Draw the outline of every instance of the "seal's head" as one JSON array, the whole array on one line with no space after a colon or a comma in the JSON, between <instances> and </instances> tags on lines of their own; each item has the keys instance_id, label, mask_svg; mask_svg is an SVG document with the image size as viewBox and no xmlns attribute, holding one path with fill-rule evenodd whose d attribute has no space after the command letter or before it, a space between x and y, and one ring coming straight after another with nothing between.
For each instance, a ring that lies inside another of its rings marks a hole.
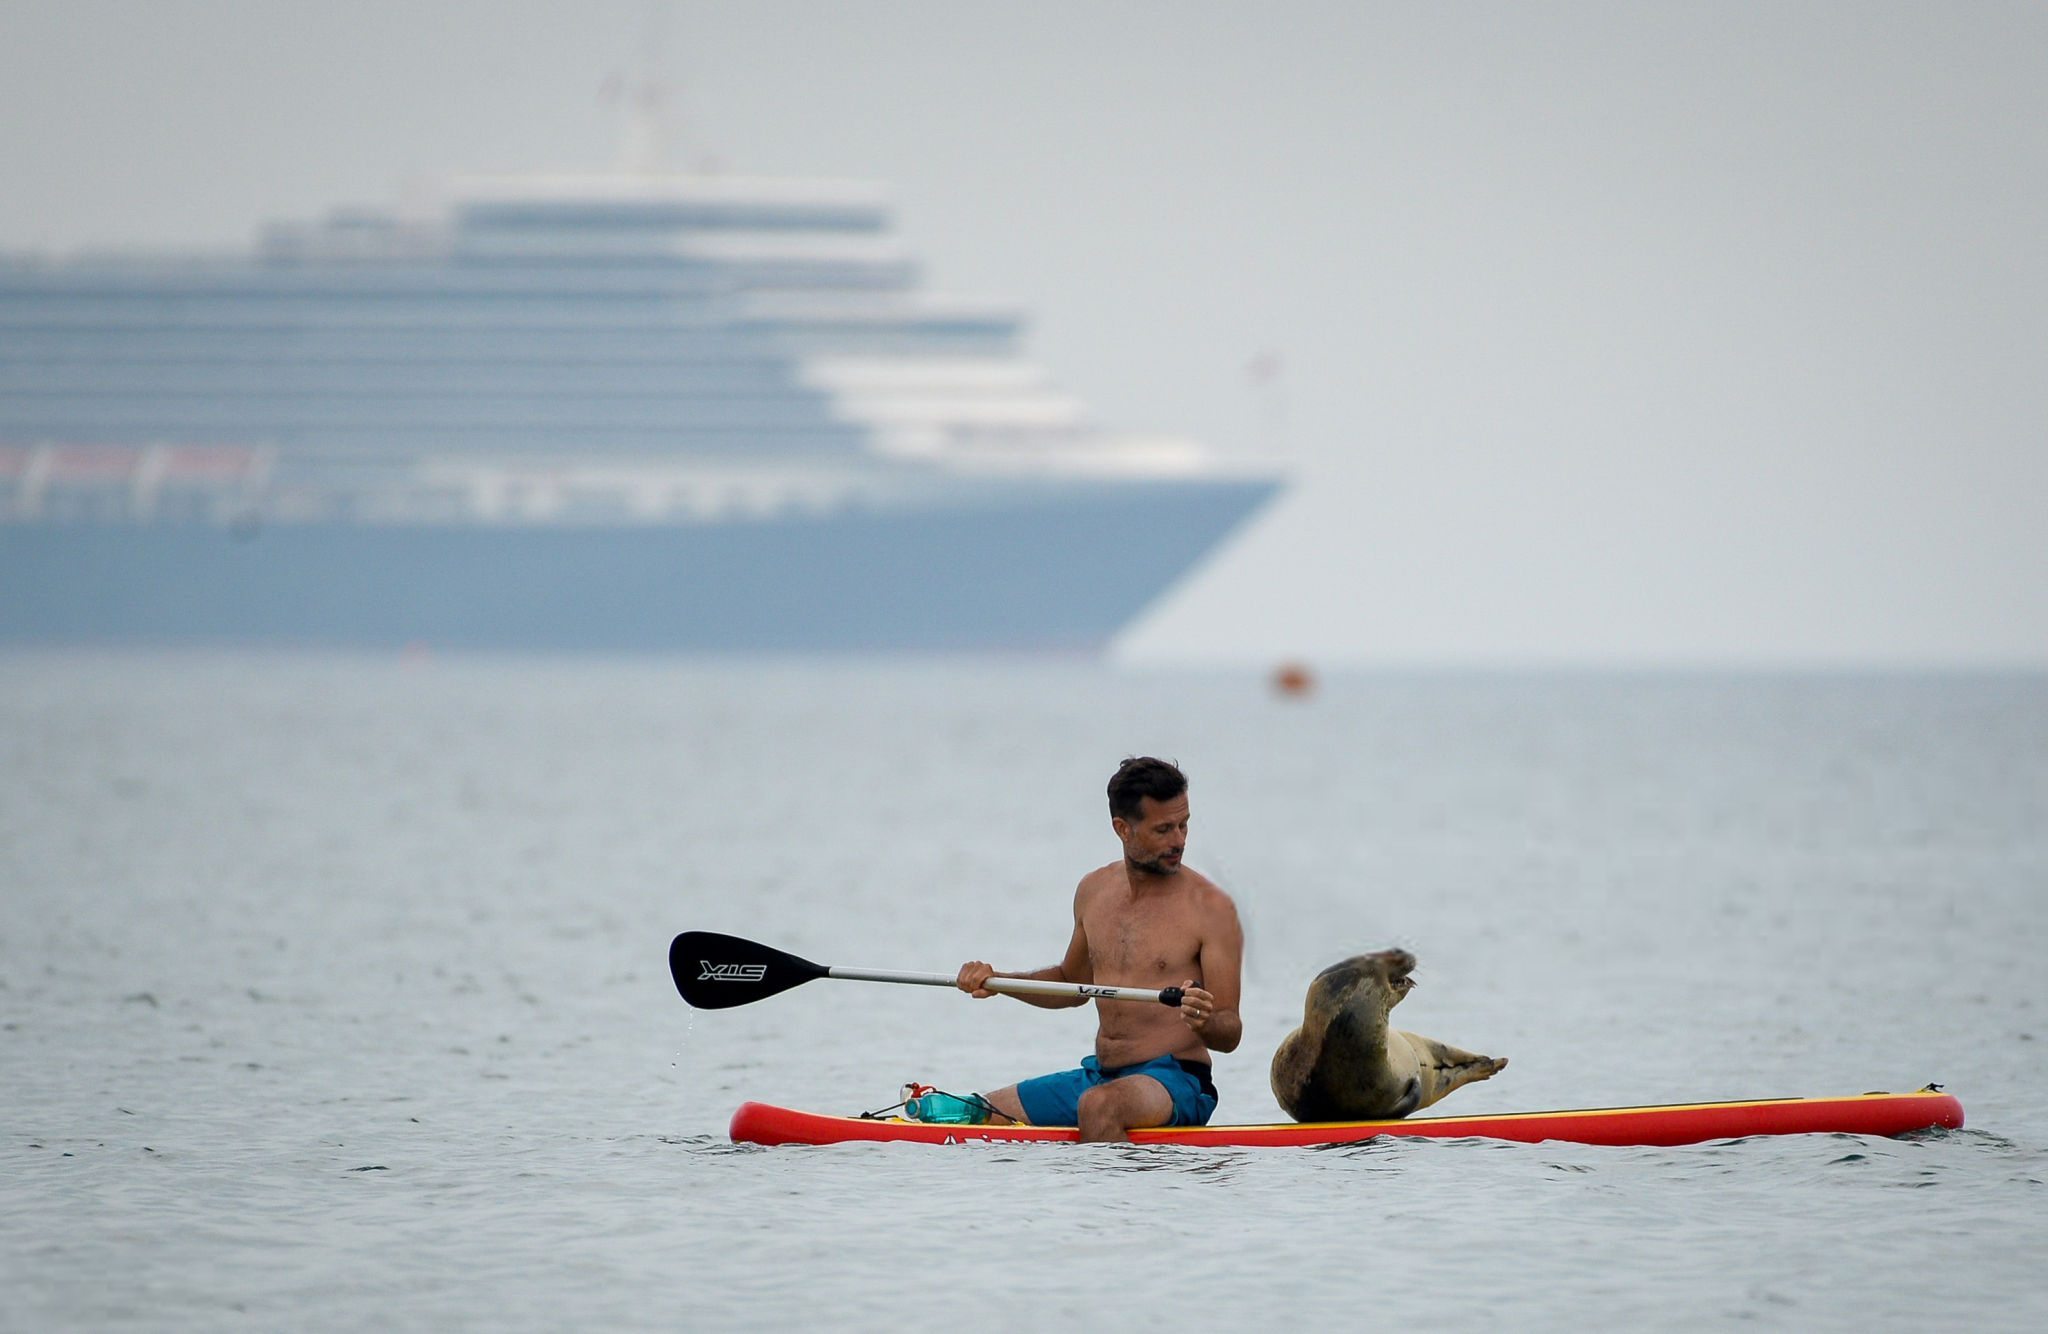
<instances>
[{"instance_id":1,"label":"seal's head","mask_svg":"<svg viewBox=\"0 0 2048 1334\"><path fill-rule=\"evenodd\" d=\"M1412 954L1397 948L1352 957L1327 967L1316 976L1308 989L1305 1010L1310 1015L1338 1013L1359 1000L1377 1000L1382 996L1387 1009L1400 1002L1416 984L1411 975L1417 961Z\"/></svg>"}]
</instances>

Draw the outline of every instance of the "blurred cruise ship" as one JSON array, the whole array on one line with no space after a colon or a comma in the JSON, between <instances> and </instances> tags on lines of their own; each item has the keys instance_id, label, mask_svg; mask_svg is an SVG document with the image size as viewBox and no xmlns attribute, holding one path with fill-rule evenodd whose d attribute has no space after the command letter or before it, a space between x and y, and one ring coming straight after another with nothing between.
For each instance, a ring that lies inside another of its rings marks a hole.
<instances>
[{"instance_id":1,"label":"blurred cruise ship","mask_svg":"<svg viewBox=\"0 0 2048 1334\"><path fill-rule=\"evenodd\" d=\"M430 221L359 210L269 231L251 254L0 259L0 640L22 643L236 643L658 650L1089 648L1103 643L1275 491L1272 473L1225 466L1189 440L1107 434L1020 353L1020 312L924 294L879 190L865 183L648 174L463 180Z\"/></svg>"}]
</instances>

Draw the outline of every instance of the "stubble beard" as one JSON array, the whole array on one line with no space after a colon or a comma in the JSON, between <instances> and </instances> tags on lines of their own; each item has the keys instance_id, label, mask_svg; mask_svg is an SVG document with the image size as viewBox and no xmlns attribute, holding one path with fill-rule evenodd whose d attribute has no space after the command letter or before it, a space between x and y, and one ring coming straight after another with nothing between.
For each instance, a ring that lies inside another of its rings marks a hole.
<instances>
[{"instance_id":1,"label":"stubble beard","mask_svg":"<svg viewBox=\"0 0 2048 1334\"><path fill-rule=\"evenodd\" d=\"M1134 858L1127 857L1127 865L1133 869L1162 877L1176 874L1181 867L1181 861L1177 859L1169 865L1162 860L1140 861Z\"/></svg>"}]
</instances>

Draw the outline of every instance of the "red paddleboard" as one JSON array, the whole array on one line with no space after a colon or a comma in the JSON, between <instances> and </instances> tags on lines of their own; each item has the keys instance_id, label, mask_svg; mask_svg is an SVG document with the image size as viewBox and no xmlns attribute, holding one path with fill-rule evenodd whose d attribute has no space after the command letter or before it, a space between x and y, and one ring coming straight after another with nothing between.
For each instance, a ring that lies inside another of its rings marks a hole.
<instances>
[{"instance_id":1,"label":"red paddleboard","mask_svg":"<svg viewBox=\"0 0 2048 1334\"><path fill-rule=\"evenodd\" d=\"M1888 1137L1936 1127L1960 1129L1965 1121L1959 1100L1929 1087L1913 1094L1871 1093L1848 1097L1764 1100L1352 1122L1186 1127L1133 1130L1133 1143L1211 1146L1317 1146L1358 1142L1381 1136L1476 1137L1534 1143L1548 1140L1611 1146L1672 1146L1759 1135L1842 1133ZM896 1141L941 1144L968 1142L1074 1142L1079 1133L1072 1127L950 1125L816 1114L748 1101L736 1110L729 1129L733 1142L769 1145Z\"/></svg>"}]
</instances>

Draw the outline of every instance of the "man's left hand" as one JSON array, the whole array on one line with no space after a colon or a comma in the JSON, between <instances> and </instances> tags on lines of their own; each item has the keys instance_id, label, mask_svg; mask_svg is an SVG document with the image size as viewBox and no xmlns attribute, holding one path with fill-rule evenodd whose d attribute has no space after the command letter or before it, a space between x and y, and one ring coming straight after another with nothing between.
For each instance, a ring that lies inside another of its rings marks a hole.
<instances>
[{"instance_id":1,"label":"man's left hand","mask_svg":"<svg viewBox=\"0 0 2048 1334\"><path fill-rule=\"evenodd\" d=\"M1182 984L1182 1001L1180 1010L1185 1023L1197 1033L1201 1033L1216 1007L1215 998L1191 979Z\"/></svg>"}]
</instances>

